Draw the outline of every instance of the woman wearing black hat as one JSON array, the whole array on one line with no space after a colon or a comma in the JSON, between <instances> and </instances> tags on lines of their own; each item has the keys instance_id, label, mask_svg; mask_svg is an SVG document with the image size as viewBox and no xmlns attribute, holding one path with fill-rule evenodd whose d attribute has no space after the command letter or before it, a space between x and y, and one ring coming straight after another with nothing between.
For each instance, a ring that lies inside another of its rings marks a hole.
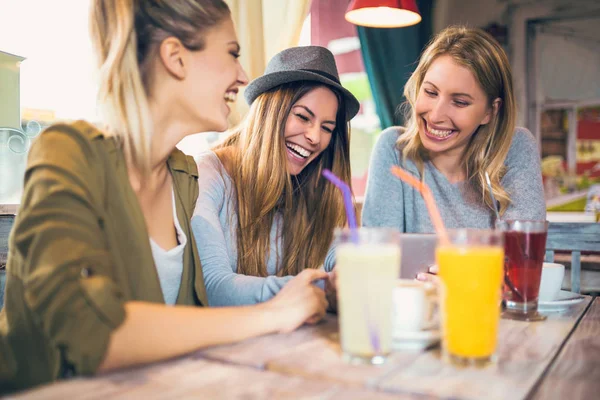
<instances>
[{"instance_id":1,"label":"woman wearing black hat","mask_svg":"<svg viewBox=\"0 0 600 400\"><path fill-rule=\"evenodd\" d=\"M307 46L287 49L276 55L270 62L264 75L251 82L244 93L251 106L247 117L218 148L201 156L198 163L202 183L192 224L202 262L209 304L221 306L259 303L273 297L293 276L306 269L323 267L329 272L333 267L333 257L327 256L335 228L347 224L342 197L335 187L321 177L321 171L326 167L350 185L349 120L358 112L359 104L353 95L340 85L333 55L323 47Z\"/></svg>"}]
</instances>

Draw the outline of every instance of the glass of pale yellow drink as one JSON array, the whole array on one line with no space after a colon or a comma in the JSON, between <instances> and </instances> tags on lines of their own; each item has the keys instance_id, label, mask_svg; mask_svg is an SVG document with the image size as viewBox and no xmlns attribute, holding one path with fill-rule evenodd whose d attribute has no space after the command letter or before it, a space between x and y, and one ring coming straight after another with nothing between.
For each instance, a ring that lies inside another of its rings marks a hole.
<instances>
[{"instance_id":1,"label":"glass of pale yellow drink","mask_svg":"<svg viewBox=\"0 0 600 400\"><path fill-rule=\"evenodd\" d=\"M394 285L400 274L400 235L398 231L387 228L361 228L353 233L348 230L336 230L337 245L336 256L337 290L341 345L345 360L351 363L368 364L382 364L391 351L392 341L393 295Z\"/></svg>"},{"instance_id":2,"label":"glass of pale yellow drink","mask_svg":"<svg viewBox=\"0 0 600 400\"><path fill-rule=\"evenodd\" d=\"M444 358L453 364L463 366L484 366L493 361L496 348L498 327L500 316L501 293L504 262L504 253L502 231L471 229L459 229L448 232L449 243L439 243L435 252L441 281L441 309L443 338L442 343Z\"/></svg>"}]
</instances>

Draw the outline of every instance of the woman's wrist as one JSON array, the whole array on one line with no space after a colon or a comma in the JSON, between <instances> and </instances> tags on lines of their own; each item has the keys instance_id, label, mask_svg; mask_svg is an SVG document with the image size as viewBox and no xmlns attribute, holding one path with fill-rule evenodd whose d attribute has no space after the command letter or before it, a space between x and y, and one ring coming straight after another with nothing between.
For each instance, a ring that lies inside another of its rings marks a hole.
<instances>
[{"instance_id":1,"label":"woman's wrist","mask_svg":"<svg viewBox=\"0 0 600 400\"><path fill-rule=\"evenodd\" d=\"M262 328L263 328L265 334L275 333L279 333L283 328L283 320L282 322L281 314L273 304L273 299L251 306L254 307Z\"/></svg>"}]
</instances>

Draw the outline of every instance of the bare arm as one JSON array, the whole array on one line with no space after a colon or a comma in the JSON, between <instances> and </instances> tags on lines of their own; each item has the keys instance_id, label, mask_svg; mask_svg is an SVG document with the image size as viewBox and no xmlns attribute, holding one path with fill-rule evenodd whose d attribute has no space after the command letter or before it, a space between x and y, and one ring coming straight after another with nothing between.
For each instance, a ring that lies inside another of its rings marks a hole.
<instances>
[{"instance_id":1,"label":"bare arm","mask_svg":"<svg viewBox=\"0 0 600 400\"><path fill-rule=\"evenodd\" d=\"M305 322L316 322L322 318L327 307L324 291L312 284L313 280L324 279L328 276L323 270L304 270L287 284L274 299L254 306L221 308L202 308L182 306L170 307L163 305L138 302L128 302L125 306L127 316L123 324L112 333L105 358L98 369L99 372L140 364L144 364L178 356L195 350L214 345L230 343L269 333L292 331Z\"/></svg>"}]
</instances>

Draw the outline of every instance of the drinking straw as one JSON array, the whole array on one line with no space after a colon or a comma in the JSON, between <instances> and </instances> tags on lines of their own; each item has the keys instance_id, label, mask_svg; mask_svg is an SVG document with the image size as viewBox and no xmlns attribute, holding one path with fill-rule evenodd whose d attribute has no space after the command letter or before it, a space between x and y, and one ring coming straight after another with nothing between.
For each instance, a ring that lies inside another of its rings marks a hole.
<instances>
[{"instance_id":1,"label":"drinking straw","mask_svg":"<svg viewBox=\"0 0 600 400\"><path fill-rule=\"evenodd\" d=\"M429 213L434 228L439 236L442 244L445 245L449 245L449 239L440 214L430 189L426 184L404 170L397 166L392 166L391 171L394 175L414 188L422 195Z\"/></svg>"},{"instance_id":2,"label":"drinking straw","mask_svg":"<svg viewBox=\"0 0 600 400\"><path fill-rule=\"evenodd\" d=\"M324 169L321 174L343 192L342 193L352 242L358 244L359 240L355 215L354 208L352 201L352 195L350 187L328 169ZM367 322L367 327L372 348L376 354L380 354L380 343L378 326L372 320L369 310L369 303L367 300L364 305L364 311Z\"/></svg>"},{"instance_id":3,"label":"drinking straw","mask_svg":"<svg viewBox=\"0 0 600 400\"><path fill-rule=\"evenodd\" d=\"M325 168L322 172L322 175L337 187L342 193L349 227L350 231L351 239L354 243L358 243L359 239L357 229L356 218L352 201L352 195L350 187L338 177L329 170Z\"/></svg>"},{"instance_id":4,"label":"drinking straw","mask_svg":"<svg viewBox=\"0 0 600 400\"><path fill-rule=\"evenodd\" d=\"M364 305L364 310L367 321L367 326L369 337L370 342L373 350L375 354L379 354L381 351L381 347L379 331L379 327L375 320L374 322L371 315L369 311L369 303L367 300Z\"/></svg>"}]
</instances>

